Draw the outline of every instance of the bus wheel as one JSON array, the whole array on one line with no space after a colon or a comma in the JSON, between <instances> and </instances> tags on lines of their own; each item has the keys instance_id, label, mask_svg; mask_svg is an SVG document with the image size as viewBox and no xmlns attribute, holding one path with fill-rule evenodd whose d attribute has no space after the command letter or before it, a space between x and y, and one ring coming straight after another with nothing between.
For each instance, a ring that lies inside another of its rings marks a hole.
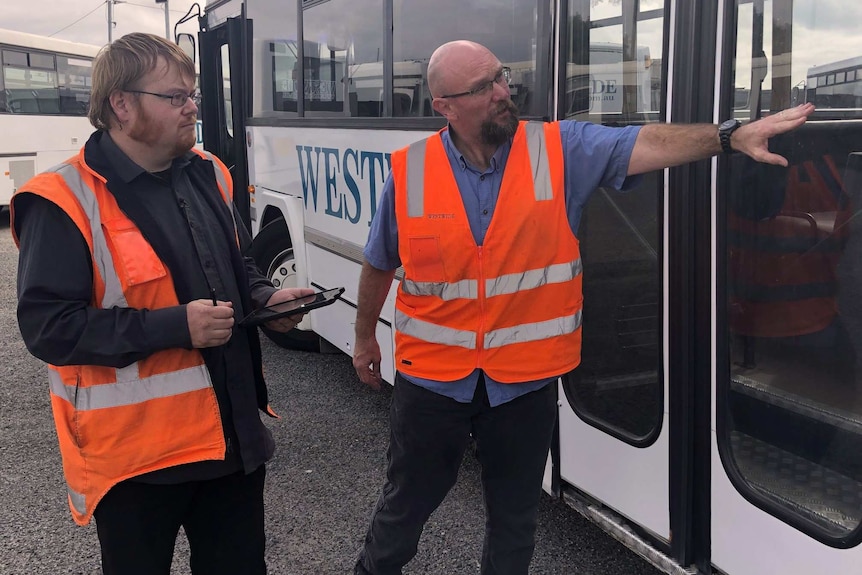
<instances>
[{"instance_id":1,"label":"bus wheel","mask_svg":"<svg viewBox=\"0 0 862 575\"><path fill-rule=\"evenodd\" d=\"M250 254L259 268L272 282L275 287L282 288L297 287L296 280L296 265L291 242L287 227L283 219L279 219L272 222L263 227L253 241ZM286 333L277 332L261 326L261 330L269 339L282 348L307 351L320 352L320 337L312 331L296 328Z\"/></svg>"}]
</instances>

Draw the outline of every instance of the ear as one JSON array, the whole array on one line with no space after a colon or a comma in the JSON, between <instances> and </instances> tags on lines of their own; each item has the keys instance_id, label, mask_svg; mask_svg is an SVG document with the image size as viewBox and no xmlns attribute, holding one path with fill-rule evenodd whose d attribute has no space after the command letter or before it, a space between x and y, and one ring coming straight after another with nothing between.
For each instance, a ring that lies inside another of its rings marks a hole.
<instances>
[{"instance_id":1,"label":"ear","mask_svg":"<svg viewBox=\"0 0 862 575\"><path fill-rule=\"evenodd\" d=\"M449 101L444 98L434 98L432 101L432 108L439 114L443 116L448 120L456 116Z\"/></svg>"},{"instance_id":2,"label":"ear","mask_svg":"<svg viewBox=\"0 0 862 575\"><path fill-rule=\"evenodd\" d=\"M128 93L121 90L115 90L109 97L109 101L115 116L121 124L124 124L130 117L132 110L132 96Z\"/></svg>"}]
</instances>

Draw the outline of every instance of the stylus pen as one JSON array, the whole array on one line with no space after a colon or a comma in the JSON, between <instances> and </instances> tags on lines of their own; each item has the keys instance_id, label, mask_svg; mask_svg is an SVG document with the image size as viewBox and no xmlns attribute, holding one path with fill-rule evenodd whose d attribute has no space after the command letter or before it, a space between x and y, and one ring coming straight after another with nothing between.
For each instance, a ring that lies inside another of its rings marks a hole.
<instances>
[{"instance_id":1,"label":"stylus pen","mask_svg":"<svg viewBox=\"0 0 862 575\"><path fill-rule=\"evenodd\" d=\"M213 306L218 306L218 305L215 288L211 288L211 294Z\"/></svg>"}]
</instances>

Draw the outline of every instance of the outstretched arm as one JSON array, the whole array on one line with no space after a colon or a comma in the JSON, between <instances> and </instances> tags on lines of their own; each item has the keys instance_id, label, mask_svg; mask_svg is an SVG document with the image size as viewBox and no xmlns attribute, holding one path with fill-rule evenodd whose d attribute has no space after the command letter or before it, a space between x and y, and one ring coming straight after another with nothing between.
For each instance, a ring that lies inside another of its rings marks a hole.
<instances>
[{"instance_id":1,"label":"outstretched arm","mask_svg":"<svg viewBox=\"0 0 862 575\"><path fill-rule=\"evenodd\" d=\"M721 152L721 146L716 125L706 124L648 124L640 130L629 162L628 175L638 174L708 158ZM784 166L789 164L784 157L770 152L768 148L769 138L795 129L802 125L814 110L813 104L806 103L741 126L732 134L731 145L734 150L741 152L760 162Z\"/></svg>"}]
</instances>

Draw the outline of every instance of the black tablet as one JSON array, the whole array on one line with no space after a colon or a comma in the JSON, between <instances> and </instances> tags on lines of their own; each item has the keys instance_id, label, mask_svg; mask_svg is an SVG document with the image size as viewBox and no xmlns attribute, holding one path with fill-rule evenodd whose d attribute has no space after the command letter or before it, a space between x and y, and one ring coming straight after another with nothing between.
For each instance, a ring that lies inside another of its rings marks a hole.
<instances>
[{"instance_id":1,"label":"black tablet","mask_svg":"<svg viewBox=\"0 0 862 575\"><path fill-rule=\"evenodd\" d=\"M238 323L242 326L256 326L266 322L299 313L305 313L312 310L327 306L335 302L346 289L342 287L322 291L295 299L286 301L256 310L248 315Z\"/></svg>"}]
</instances>

